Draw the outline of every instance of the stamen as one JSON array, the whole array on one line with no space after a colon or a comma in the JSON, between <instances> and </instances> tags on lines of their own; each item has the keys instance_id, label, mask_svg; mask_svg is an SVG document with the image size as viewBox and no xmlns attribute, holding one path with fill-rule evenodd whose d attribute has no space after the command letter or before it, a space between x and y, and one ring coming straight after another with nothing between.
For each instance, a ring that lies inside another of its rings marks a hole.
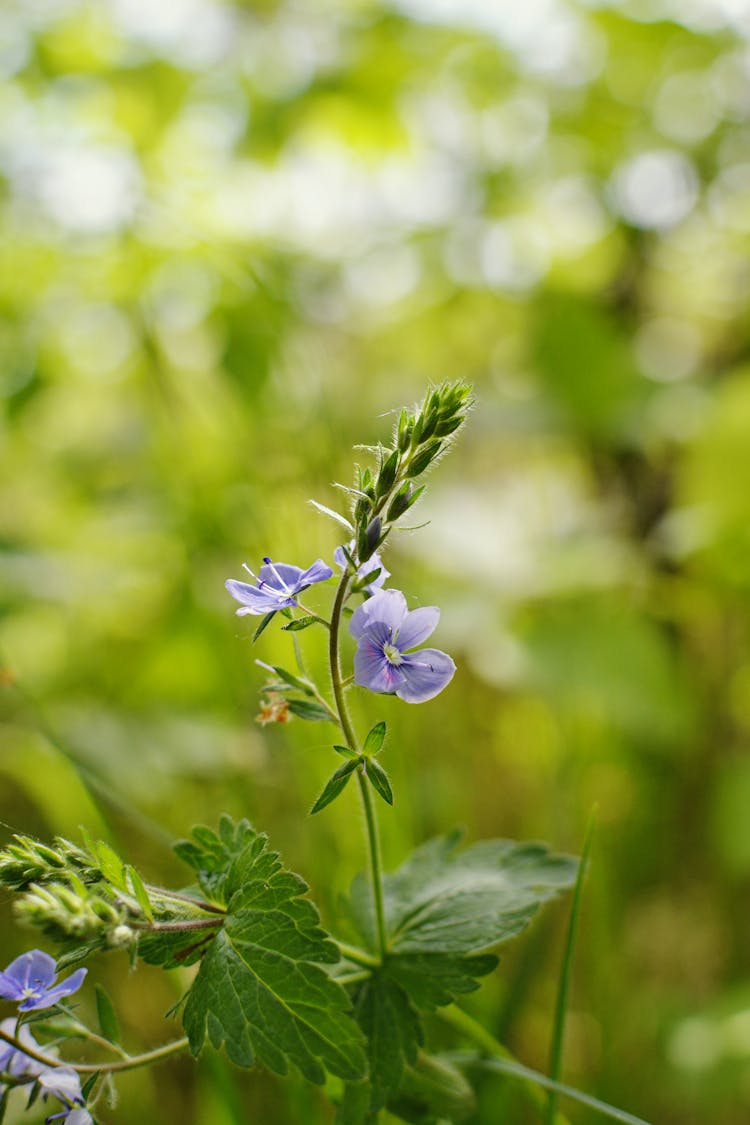
<instances>
[{"instance_id":1,"label":"stamen","mask_svg":"<svg viewBox=\"0 0 750 1125\"><path fill-rule=\"evenodd\" d=\"M269 557L264 557L263 561L270 569L283 589L289 593L291 589L283 580Z\"/></svg>"}]
</instances>

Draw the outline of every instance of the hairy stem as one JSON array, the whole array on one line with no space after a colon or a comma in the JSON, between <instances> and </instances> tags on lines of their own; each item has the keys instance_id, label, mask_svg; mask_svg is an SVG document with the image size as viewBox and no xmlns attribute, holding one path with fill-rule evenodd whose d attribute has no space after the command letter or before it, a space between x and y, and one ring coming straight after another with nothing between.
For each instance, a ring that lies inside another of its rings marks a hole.
<instances>
[{"instance_id":1,"label":"hairy stem","mask_svg":"<svg viewBox=\"0 0 750 1125\"><path fill-rule=\"evenodd\" d=\"M169 890L156 886L150 884L146 884L147 891L161 898L185 903L195 907L205 912L225 915L227 910L223 907L182 893Z\"/></svg>"},{"instance_id":2,"label":"hairy stem","mask_svg":"<svg viewBox=\"0 0 750 1125\"><path fill-rule=\"evenodd\" d=\"M223 917L211 918L189 919L167 922L149 922L143 923L133 922L129 923L130 928L151 933L168 932L185 932L213 928L223 925Z\"/></svg>"},{"instance_id":3,"label":"hairy stem","mask_svg":"<svg viewBox=\"0 0 750 1125\"><path fill-rule=\"evenodd\" d=\"M347 569L342 576L336 594L331 617L329 640L329 659L332 684L336 707L341 727L351 750L358 754L360 750L355 732L347 708L340 664L339 639L341 616L352 573ZM379 954L381 959L385 956L387 946L380 851L377 820L367 780L359 768L357 775L367 827L371 877Z\"/></svg>"},{"instance_id":4,"label":"hairy stem","mask_svg":"<svg viewBox=\"0 0 750 1125\"><path fill-rule=\"evenodd\" d=\"M70 1066L80 1074L121 1071L151 1064L187 1048L189 1044L188 1038L177 1040L143 1054L130 1056L114 1062L102 1062L95 1064L83 1064L64 1061L47 1055L18 1040L0 1029L0 1040L6 1042L24 1055L52 1069L62 1066Z\"/></svg>"}]
</instances>

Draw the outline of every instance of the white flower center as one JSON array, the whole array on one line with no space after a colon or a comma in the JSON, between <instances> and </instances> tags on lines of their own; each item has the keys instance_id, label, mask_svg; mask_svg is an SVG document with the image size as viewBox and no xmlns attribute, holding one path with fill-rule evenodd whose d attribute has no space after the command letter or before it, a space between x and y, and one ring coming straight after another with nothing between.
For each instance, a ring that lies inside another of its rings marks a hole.
<instances>
[{"instance_id":1,"label":"white flower center","mask_svg":"<svg viewBox=\"0 0 750 1125\"><path fill-rule=\"evenodd\" d=\"M397 646L390 643L386 643L383 648L383 653L390 664L397 666L403 663L403 658L401 653Z\"/></svg>"}]
</instances>

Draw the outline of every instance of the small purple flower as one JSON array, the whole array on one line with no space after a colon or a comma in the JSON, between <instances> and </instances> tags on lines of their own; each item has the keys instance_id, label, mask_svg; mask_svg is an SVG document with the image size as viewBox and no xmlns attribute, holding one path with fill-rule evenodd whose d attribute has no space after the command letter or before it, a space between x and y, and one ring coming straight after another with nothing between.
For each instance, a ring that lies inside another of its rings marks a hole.
<instances>
[{"instance_id":1,"label":"small purple flower","mask_svg":"<svg viewBox=\"0 0 750 1125\"><path fill-rule=\"evenodd\" d=\"M374 594L378 588L382 587L391 574L384 566L379 553L375 553L359 567L356 573L356 578L360 581L368 574L379 569L379 573L374 580L363 587L370 594ZM347 569L348 563L343 546L338 546L334 553L334 559L337 565L343 570ZM346 548L351 556L356 549L356 541L352 539Z\"/></svg>"},{"instance_id":2,"label":"small purple flower","mask_svg":"<svg viewBox=\"0 0 750 1125\"><path fill-rule=\"evenodd\" d=\"M424 607L408 612L405 596L397 590L379 591L355 611L350 622L350 631L359 644L354 659L355 683L377 693L394 694L406 702L419 703L433 698L449 683L455 671L455 665L451 657L439 650L426 648L415 652L411 651L434 631L440 616L438 607Z\"/></svg>"},{"instance_id":3,"label":"small purple flower","mask_svg":"<svg viewBox=\"0 0 750 1125\"><path fill-rule=\"evenodd\" d=\"M0 1039L0 1071L18 1078L28 1076L30 1080L43 1073L45 1069L44 1065L26 1055L22 1051ZM17 1018L11 1017L0 1022L0 1028L5 1034L13 1036L22 1045L37 1051L41 1049L27 1026L23 1025L17 1030Z\"/></svg>"},{"instance_id":4,"label":"small purple flower","mask_svg":"<svg viewBox=\"0 0 750 1125\"><path fill-rule=\"evenodd\" d=\"M53 1122L59 1121L64 1125L94 1125L93 1119L86 1108L75 1108L73 1109L66 1109L61 1112L45 1118L45 1125L49 1125Z\"/></svg>"},{"instance_id":5,"label":"small purple flower","mask_svg":"<svg viewBox=\"0 0 750 1125\"><path fill-rule=\"evenodd\" d=\"M79 989L87 972L86 968L78 970L60 984L55 985L56 975L54 958L39 950L32 950L16 958L4 971L0 971L0 997L17 1002L19 1006L19 1011L26 1011L49 1008L57 1003L60 999L73 993Z\"/></svg>"},{"instance_id":6,"label":"small purple flower","mask_svg":"<svg viewBox=\"0 0 750 1125\"><path fill-rule=\"evenodd\" d=\"M72 1067L64 1066L46 1068L37 1080L44 1099L51 1095L66 1105L66 1114L70 1108L77 1105L82 1106L84 1101L82 1094L79 1075ZM59 1114L52 1116L51 1120L63 1115Z\"/></svg>"},{"instance_id":7,"label":"small purple flower","mask_svg":"<svg viewBox=\"0 0 750 1125\"><path fill-rule=\"evenodd\" d=\"M270 558L266 557L257 577L245 564L245 568L257 582L253 585L232 579L226 581L225 585L230 594L243 605L236 611L237 615L261 615L297 605L297 595L312 584L328 580L334 572L320 558L305 570L290 564L272 562Z\"/></svg>"}]
</instances>

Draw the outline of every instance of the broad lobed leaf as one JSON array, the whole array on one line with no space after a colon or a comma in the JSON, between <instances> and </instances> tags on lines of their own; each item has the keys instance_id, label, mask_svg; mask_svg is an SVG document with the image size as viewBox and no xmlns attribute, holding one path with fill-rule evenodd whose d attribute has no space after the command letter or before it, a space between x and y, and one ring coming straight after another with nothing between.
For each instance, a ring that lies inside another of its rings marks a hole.
<instances>
[{"instance_id":1,"label":"broad lobed leaf","mask_svg":"<svg viewBox=\"0 0 750 1125\"><path fill-rule=\"evenodd\" d=\"M460 835L456 833L433 839L417 849L397 871L384 877L384 903L391 950L399 954L452 954L467 955L485 952L519 933L526 926L540 905L573 883L578 862L569 856L551 854L545 845L504 840L481 841L459 852ZM366 882L358 877L351 892L355 917L364 936L373 943L374 931L371 902Z\"/></svg>"},{"instance_id":2,"label":"broad lobed leaf","mask_svg":"<svg viewBox=\"0 0 750 1125\"><path fill-rule=\"evenodd\" d=\"M283 867L278 854L268 849L266 837L256 834L245 821L236 826L223 819L219 837L204 828L193 835L198 839L195 848L181 847L181 853L197 868L200 881L220 891L229 908L226 920L207 948L183 1009L183 1021L193 1054L199 1053L207 1037L215 1048L224 1047L229 1058L239 1066L250 1066L256 1059L277 1073L285 1074L291 1061L310 1082L323 1083L326 1070L349 1081L363 1077L367 1067L361 1032L349 1013L350 1001L344 989L320 966L339 961L339 949L319 924L318 912L310 901L300 897L308 890L303 880ZM218 858L223 847L225 870L219 871Z\"/></svg>"},{"instance_id":3,"label":"broad lobed leaf","mask_svg":"<svg viewBox=\"0 0 750 1125\"><path fill-rule=\"evenodd\" d=\"M369 1062L369 1083L347 1086L337 1120L339 1125L358 1125L385 1106L390 1098L399 1088L406 1065L416 1061L417 1051L423 1040L420 1020L403 988L384 974L377 974L360 987L356 998L354 1015L367 1038Z\"/></svg>"}]
</instances>

